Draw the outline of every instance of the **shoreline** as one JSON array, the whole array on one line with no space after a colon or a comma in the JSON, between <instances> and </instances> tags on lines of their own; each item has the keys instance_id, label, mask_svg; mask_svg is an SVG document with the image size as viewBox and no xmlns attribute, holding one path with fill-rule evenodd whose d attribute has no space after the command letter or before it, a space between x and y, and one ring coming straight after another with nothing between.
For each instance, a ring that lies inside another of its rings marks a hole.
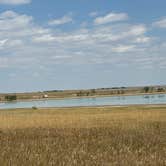
<instances>
[{"instance_id":1,"label":"shoreline","mask_svg":"<svg viewBox=\"0 0 166 166\"><path fill-rule=\"evenodd\" d=\"M95 109L104 108L129 108L132 107L130 108L134 107L147 108L165 107L166 107L166 103L164 104L136 104L120 105L102 105L86 106L76 106L60 107L37 107L36 111L37 110L58 110L63 109L61 110L66 109L64 110L71 109L88 109L97 108ZM0 112L5 110L6 111L24 110L33 110L33 108L0 108Z\"/></svg>"},{"instance_id":2,"label":"shoreline","mask_svg":"<svg viewBox=\"0 0 166 166\"><path fill-rule=\"evenodd\" d=\"M47 97L49 98L34 99L20 99L12 101L0 101L0 103L4 103L19 102L24 102L39 101L53 100L57 100L70 99L76 99L89 98L93 98L108 97L121 97L130 96L134 96L149 95L147 96L152 95L162 95L166 94L166 92L153 92L151 93L135 93L121 94L105 95L101 95L87 96L83 96L67 97L57 97L57 98L55 97L51 98Z\"/></svg>"}]
</instances>

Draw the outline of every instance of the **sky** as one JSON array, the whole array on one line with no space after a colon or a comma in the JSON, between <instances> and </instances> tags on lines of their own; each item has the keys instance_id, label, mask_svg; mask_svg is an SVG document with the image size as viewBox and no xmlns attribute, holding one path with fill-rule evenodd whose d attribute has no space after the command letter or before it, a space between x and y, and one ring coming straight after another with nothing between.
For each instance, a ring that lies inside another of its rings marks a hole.
<instances>
[{"instance_id":1,"label":"sky","mask_svg":"<svg viewBox=\"0 0 166 166\"><path fill-rule=\"evenodd\" d=\"M133 86L162 85L166 84L166 0L152 0L148 1L142 0L72 0L69 1L65 0L0 0L0 93L17 92L25 92L49 90L78 89L100 88L107 87Z\"/></svg>"}]
</instances>

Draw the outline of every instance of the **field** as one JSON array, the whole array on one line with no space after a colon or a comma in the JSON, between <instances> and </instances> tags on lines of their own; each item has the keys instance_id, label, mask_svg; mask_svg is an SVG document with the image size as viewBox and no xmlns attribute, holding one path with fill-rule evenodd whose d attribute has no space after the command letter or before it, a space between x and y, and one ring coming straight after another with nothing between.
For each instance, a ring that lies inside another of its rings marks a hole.
<instances>
[{"instance_id":1,"label":"field","mask_svg":"<svg viewBox=\"0 0 166 166\"><path fill-rule=\"evenodd\" d=\"M5 166L13 165L14 166L40 166L52 165L59 166L138 166L162 166L166 165L166 105L155 106L136 106L114 107L93 107L71 108L36 109L0 110L0 165Z\"/></svg>"}]
</instances>

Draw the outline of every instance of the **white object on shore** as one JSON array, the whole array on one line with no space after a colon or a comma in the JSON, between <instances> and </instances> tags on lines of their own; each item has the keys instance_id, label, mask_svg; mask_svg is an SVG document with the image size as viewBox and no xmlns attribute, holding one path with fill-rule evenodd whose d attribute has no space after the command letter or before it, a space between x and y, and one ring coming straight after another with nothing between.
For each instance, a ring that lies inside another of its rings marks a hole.
<instances>
[{"instance_id":1,"label":"white object on shore","mask_svg":"<svg viewBox=\"0 0 166 166\"><path fill-rule=\"evenodd\" d=\"M42 97L47 98L48 98L48 94L47 96L46 94Z\"/></svg>"}]
</instances>

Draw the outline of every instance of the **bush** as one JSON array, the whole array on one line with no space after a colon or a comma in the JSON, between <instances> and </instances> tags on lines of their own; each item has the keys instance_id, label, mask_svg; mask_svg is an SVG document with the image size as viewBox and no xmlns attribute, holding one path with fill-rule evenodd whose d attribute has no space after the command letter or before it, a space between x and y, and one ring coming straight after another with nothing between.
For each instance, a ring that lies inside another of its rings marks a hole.
<instances>
[{"instance_id":1,"label":"bush","mask_svg":"<svg viewBox=\"0 0 166 166\"><path fill-rule=\"evenodd\" d=\"M17 100L17 96L15 95L7 95L6 97L5 95L5 100L10 101L12 101Z\"/></svg>"},{"instance_id":2,"label":"bush","mask_svg":"<svg viewBox=\"0 0 166 166\"><path fill-rule=\"evenodd\" d=\"M33 106L32 109L37 110L37 107L35 106Z\"/></svg>"},{"instance_id":3,"label":"bush","mask_svg":"<svg viewBox=\"0 0 166 166\"><path fill-rule=\"evenodd\" d=\"M159 88L158 87L157 92L164 92L166 90L163 88Z\"/></svg>"},{"instance_id":4,"label":"bush","mask_svg":"<svg viewBox=\"0 0 166 166\"><path fill-rule=\"evenodd\" d=\"M145 93L149 92L150 88L151 87L144 87L144 91Z\"/></svg>"}]
</instances>

